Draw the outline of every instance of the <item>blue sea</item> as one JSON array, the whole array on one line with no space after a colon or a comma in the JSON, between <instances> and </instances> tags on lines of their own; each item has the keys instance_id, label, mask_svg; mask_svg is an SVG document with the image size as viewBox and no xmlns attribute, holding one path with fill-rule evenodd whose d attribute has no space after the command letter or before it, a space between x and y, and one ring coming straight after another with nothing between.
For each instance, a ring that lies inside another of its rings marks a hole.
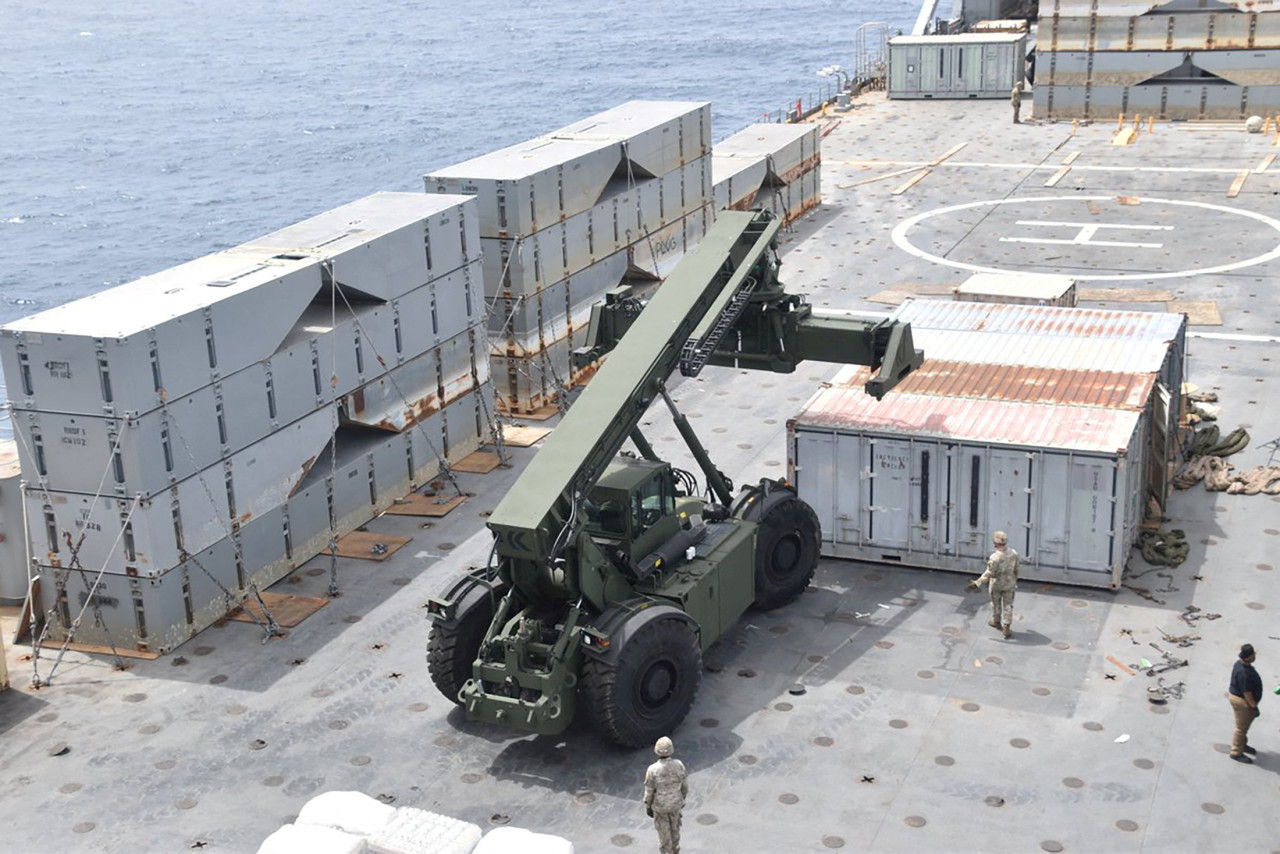
<instances>
[{"instance_id":1,"label":"blue sea","mask_svg":"<svg viewBox=\"0 0 1280 854\"><path fill-rule=\"evenodd\" d=\"M297 3L262 0L56 0L7 0L0 9L0 140L0 323L32 313L233 245L379 190L419 190L424 173L540 134L630 99L700 100L713 104L713 137L719 139L834 84L817 71L834 63L853 69L857 27L872 20L908 31L919 6L914 0L791 0L671 0L595 3L549 0L456 3L355 0Z\"/></svg>"}]
</instances>

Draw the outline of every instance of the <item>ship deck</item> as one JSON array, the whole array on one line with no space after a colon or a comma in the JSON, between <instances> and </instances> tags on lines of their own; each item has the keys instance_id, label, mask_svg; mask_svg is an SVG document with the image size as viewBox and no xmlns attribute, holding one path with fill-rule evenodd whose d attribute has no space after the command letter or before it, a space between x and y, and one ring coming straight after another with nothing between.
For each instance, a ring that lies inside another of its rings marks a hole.
<instances>
[{"instance_id":1,"label":"ship deck","mask_svg":"<svg viewBox=\"0 0 1280 854\"><path fill-rule=\"evenodd\" d=\"M1134 551L1125 588L1117 592L1024 583L1011 640L989 628L985 596L967 595L957 574L824 559L808 594L776 612L750 613L709 651L697 704L673 738L691 773L683 852L921 851L1196 851L1273 846L1280 773L1280 698L1270 698L1250 736L1260 753L1250 768L1226 759L1233 721L1224 692L1238 645L1253 642L1268 691L1276 682L1276 553L1280 540L1280 497L1212 494L1198 486L1170 497L1167 527L1185 530L1191 556L1176 569L1152 568ZM116 668L110 656L67 653L46 688L31 689L30 647L6 643L12 688L0 695L0 787L8 848L35 851L250 851L320 791L353 790L490 826L504 823L567 837L582 853L655 849L655 834L639 800L648 751L620 751L577 723L561 737L535 737L468 723L433 687L425 670L426 600L488 554L485 520L537 446L513 449L511 467L455 477L468 500L443 519L381 516L367 530L413 540L386 561L337 560L341 595L280 638L267 640L253 623L230 622L205 632L166 657ZM1223 429L1246 426L1254 441L1231 461L1241 468L1269 463L1265 443L1280 436L1280 310L1280 181L1271 138L1244 133L1243 123L1157 125L1127 146L1112 145L1116 124L1011 124L1005 102L887 102L872 96L840 119L823 141L823 205L785 232L782 278L819 307L880 312L903 294L936 299L977 269L1076 275L1087 305L1192 312L1188 378L1221 396ZM785 472L785 422L838 366L809 363L792 375L754 375L714 367L674 393L721 468L741 481ZM278 584L277 592L324 597L331 563L321 556ZM1146 698L1158 678L1130 672L1143 659L1162 664L1162 649L1190 663L1160 676L1176 695L1160 706ZM679 463L690 464L665 413L655 410L648 434ZM57 652L44 650L38 668L47 677ZM1187 648L1164 640L1194 636Z\"/></svg>"}]
</instances>

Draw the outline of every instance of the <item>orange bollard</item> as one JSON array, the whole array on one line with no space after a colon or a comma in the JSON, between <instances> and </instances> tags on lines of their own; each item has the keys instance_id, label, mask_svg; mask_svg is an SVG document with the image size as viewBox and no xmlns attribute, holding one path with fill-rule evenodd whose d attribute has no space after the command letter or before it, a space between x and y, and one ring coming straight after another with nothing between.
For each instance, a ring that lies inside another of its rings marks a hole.
<instances>
[{"instance_id":1,"label":"orange bollard","mask_svg":"<svg viewBox=\"0 0 1280 854\"><path fill-rule=\"evenodd\" d=\"M1078 119L1073 119L1072 124L1072 130L1071 134L1074 138L1078 131Z\"/></svg>"},{"instance_id":2,"label":"orange bollard","mask_svg":"<svg viewBox=\"0 0 1280 854\"><path fill-rule=\"evenodd\" d=\"M1265 135L1270 135L1271 131L1272 123L1272 117L1268 116L1265 120L1264 124L1263 133Z\"/></svg>"},{"instance_id":3,"label":"orange bollard","mask_svg":"<svg viewBox=\"0 0 1280 854\"><path fill-rule=\"evenodd\" d=\"M1120 113L1118 116L1117 126L1116 131L1119 132L1123 128L1125 117L1123 113Z\"/></svg>"},{"instance_id":4,"label":"orange bollard","mask_svg":"<svg viewBox=\"0 0 1280 854\"><path fill-rule=\"evenodd\" d=\"M1154 116L1148 116L1148 125L1147 130L1148 134L1152 134L1154 129Z\"/></svg>"},{"instance_id":5,"label":"orange bollard","mask_svg":"<svg viewBox=\"0 0 1280 854\"><path fill-rule=\"evenodd\" d=\"M1136 113L1134 114L1133 129L1136 132L1140 130L1141 120L1140 114Z\"/></svg>"}]
</instances>

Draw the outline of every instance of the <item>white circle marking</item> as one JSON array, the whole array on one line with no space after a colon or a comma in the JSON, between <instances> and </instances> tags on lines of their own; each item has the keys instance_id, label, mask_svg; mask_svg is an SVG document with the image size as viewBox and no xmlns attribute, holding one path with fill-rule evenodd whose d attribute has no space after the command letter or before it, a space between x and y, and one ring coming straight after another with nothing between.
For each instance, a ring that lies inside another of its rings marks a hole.
<instances>
[{"instance_id":1,"label":"white circle marking","mask_svg":"<svg viewBox=\"0 0 1280 854\"><path fill-rule=\"evenodd\" d=\"M961 204L920 213L899 223L892 232L892 239L899 248L920 258L947 266L977 272L999 273L1028 272L1011 268L989 267L951 260L928 252L912 244L906 235L909 230L925 219L967 209L997 205L1060 201L1112 201L1114 196L1074 196L1063 196L986 200ZM1271 261L1280 258L1280 240L1275 248L1265 254L1215 267L1160 273L1089 275L1070 274L1074 279L1086 281L1148 280L1187 277L1208 274L1221 273ZM1203 202L1150 198L1139 198L1140 202L1201 208L1250 218L1268 226L1280 234L1280 220L1256 212Z\"/></svg>"}]
</instances>

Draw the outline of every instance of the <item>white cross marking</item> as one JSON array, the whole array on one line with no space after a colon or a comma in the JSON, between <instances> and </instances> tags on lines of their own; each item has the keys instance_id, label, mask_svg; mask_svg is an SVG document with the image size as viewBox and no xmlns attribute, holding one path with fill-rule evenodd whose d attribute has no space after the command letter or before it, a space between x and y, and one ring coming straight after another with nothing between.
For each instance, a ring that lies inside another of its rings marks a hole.
<instances>
[{"instance_id":1,"label":"white cross marking","mask_svg":"<svg viewBox=\"0 0 1280 854\"><path fill-rule=\"evenodd\" d=\"M1155 249L1162 248L1163 243L1146 243L1115 241L1096 241L1092 239L1101 228L1140 230L1173 230L1172 226L1114 224L1079 222L1019 220L1017 225L1051 227L1076 227L1080 229L1073 239L1032 238L1016 237L1001 237L1000 242L1016 242L1063 245L1084 245Z\"/></svg>"}]
</instances>

